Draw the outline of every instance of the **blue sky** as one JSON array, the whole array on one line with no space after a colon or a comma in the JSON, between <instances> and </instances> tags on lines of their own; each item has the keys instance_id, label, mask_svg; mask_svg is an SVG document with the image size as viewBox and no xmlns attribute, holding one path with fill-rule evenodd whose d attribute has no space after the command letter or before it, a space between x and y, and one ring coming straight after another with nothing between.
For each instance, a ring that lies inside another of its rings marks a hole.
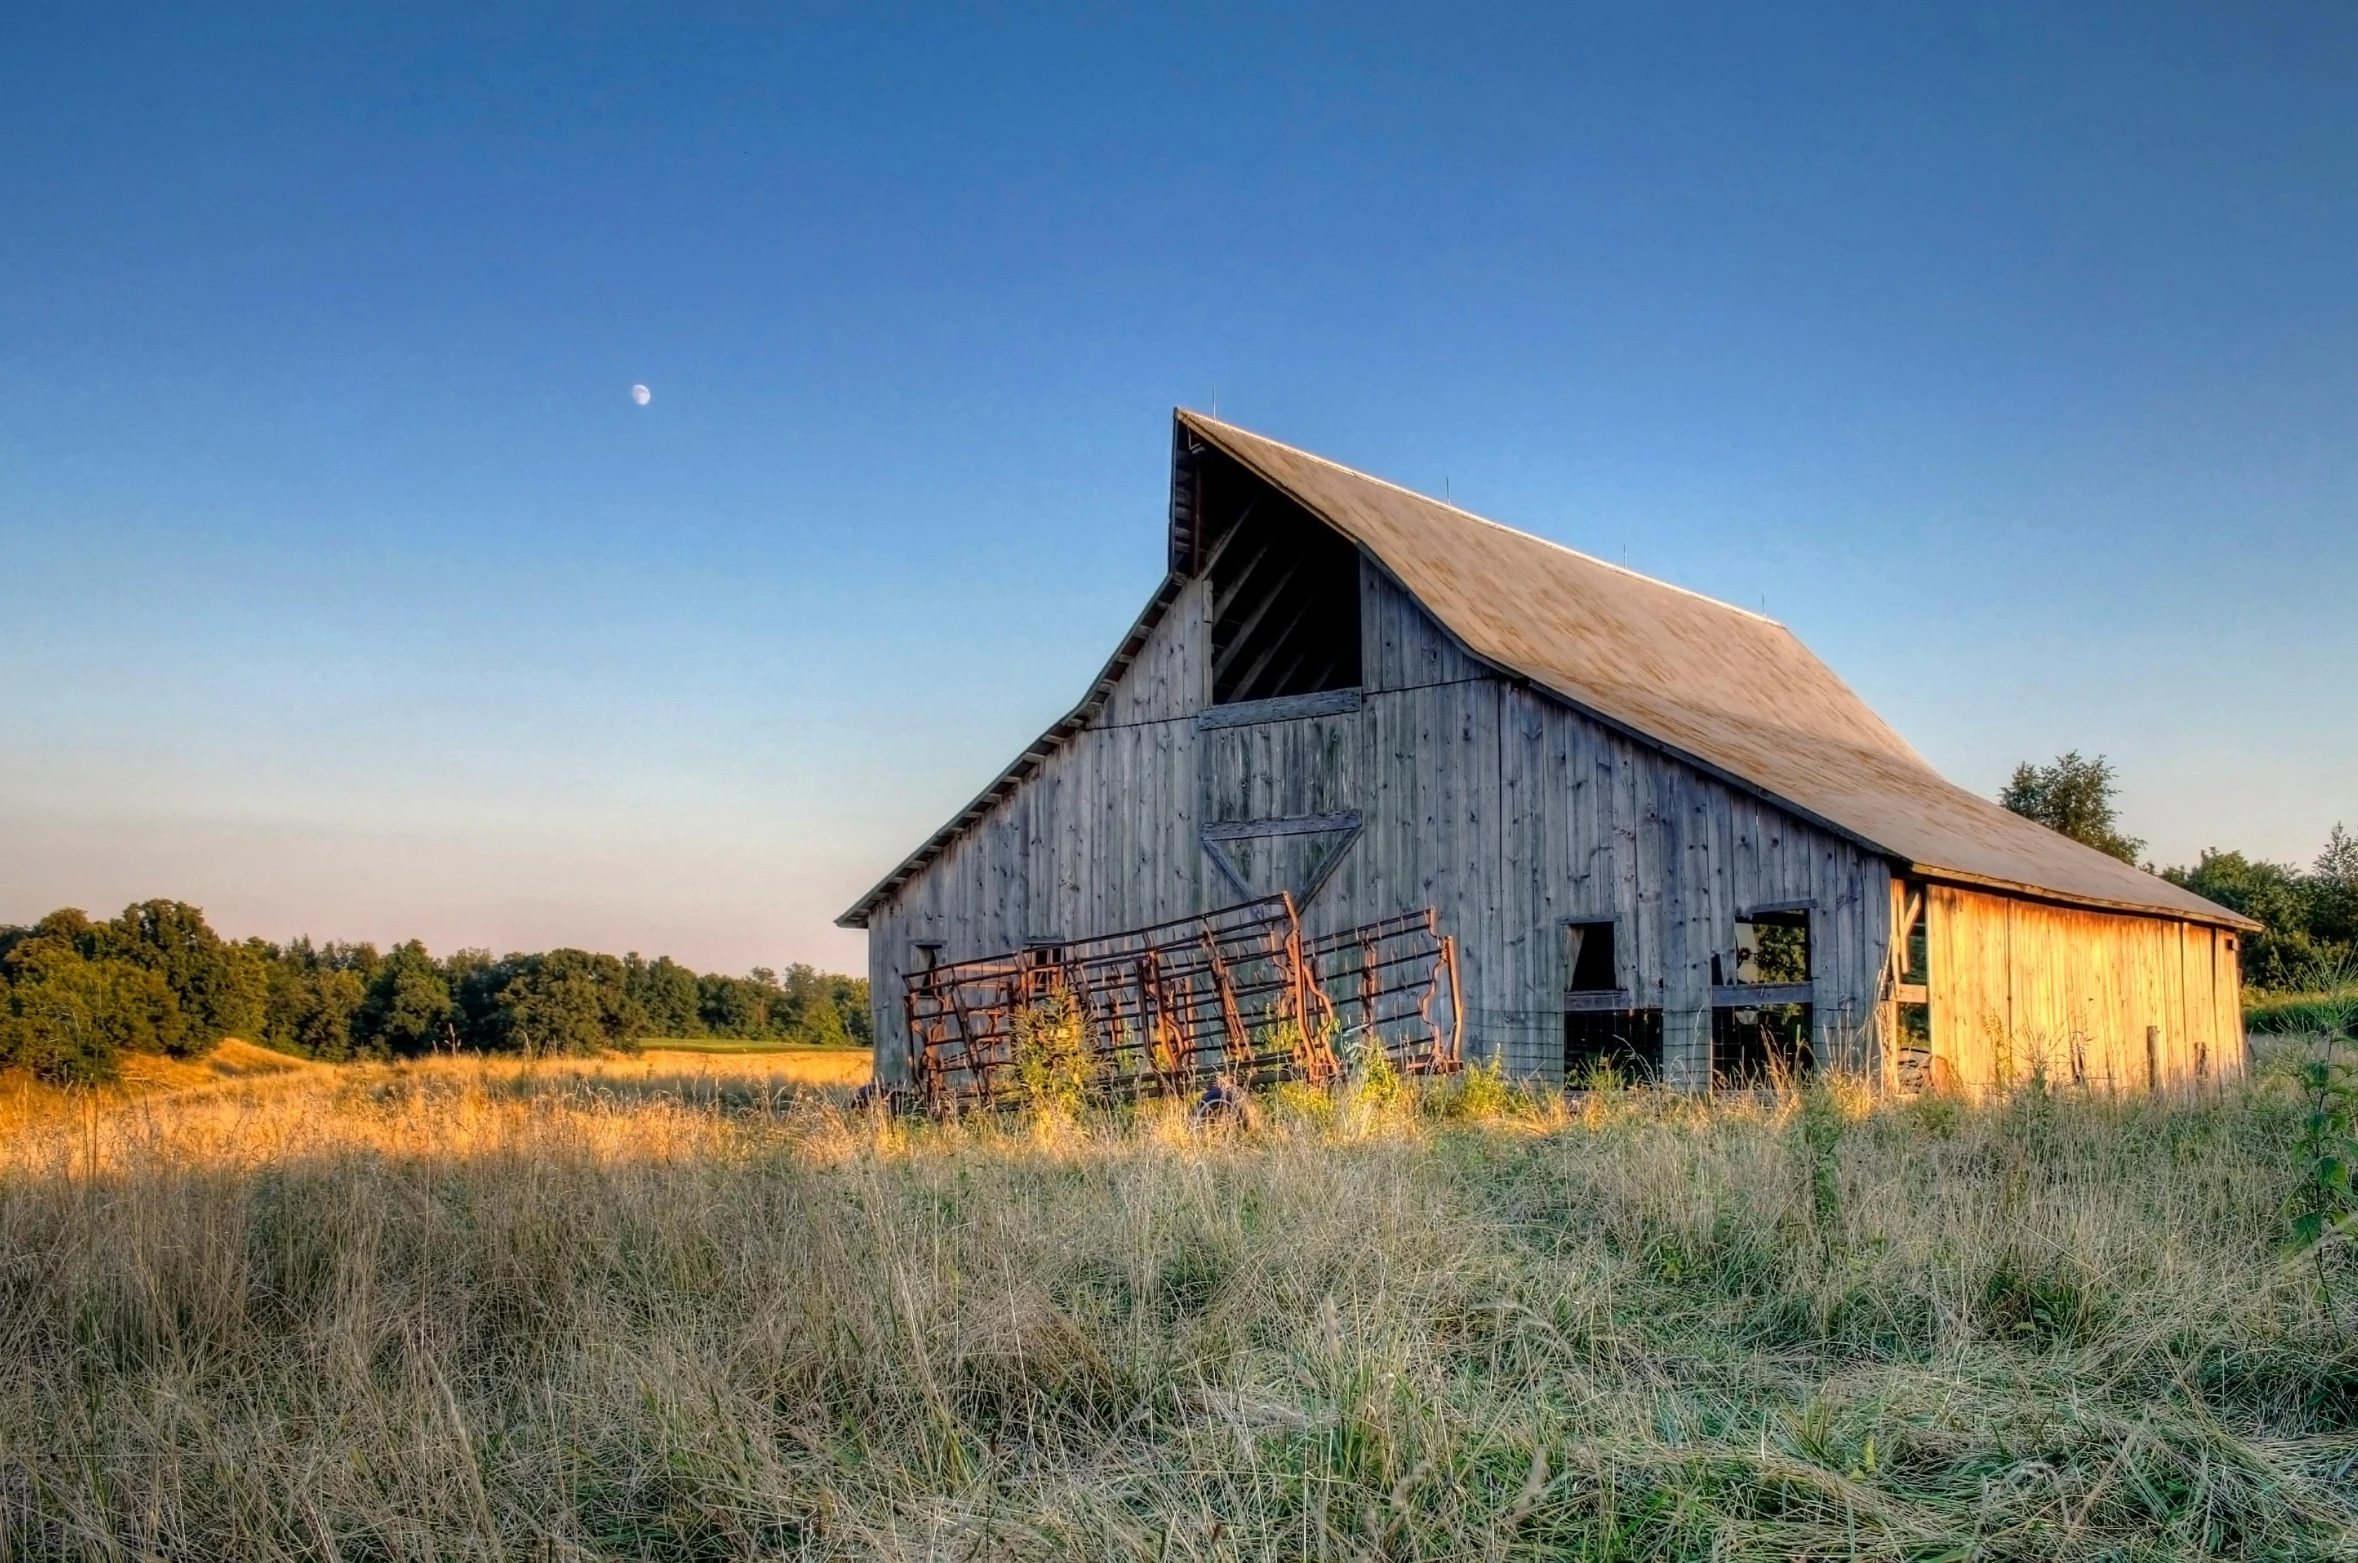
<instances>
[{"instance_id":1,"label":"blue sky","mask_svg":"<svg viewBox=\"0 0 2358 1563\"><path fill-rule=\"evenodd\" d=\"M1561 541L1784 619L1955 780L1990 792L2018 759L2102 750L2122 769L2129 826L2166 862L2221 844L2304 861L2358 804L2358 14L2336 4L2238 6L1384 8L934 11L554 7L12 8L0 17L0 644L0 921L173 894L235 933L647 950L719 967L862 958L829 919L1071 702L1158 579L1170 406L1201 408Z\"/></svg>"}]
</instances>

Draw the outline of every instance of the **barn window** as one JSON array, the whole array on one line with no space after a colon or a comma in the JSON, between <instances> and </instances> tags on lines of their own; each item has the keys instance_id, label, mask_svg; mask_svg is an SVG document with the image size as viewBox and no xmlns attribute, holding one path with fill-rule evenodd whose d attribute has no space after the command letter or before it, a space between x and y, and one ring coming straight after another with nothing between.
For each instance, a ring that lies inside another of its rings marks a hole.
<instances>
[{"instance_id":1,"label":"barn window","mask_svg":"<svg viewBox=\"0 0 2358 1563\"><path fill-rule=\"evenodd\" d=\"M1355 545L1290 499L1217 452L1197 457L1201 538L1198 572L1210 578L1212 593L1212 701L1225 704L1356 688L1360 685L1359 554Z\"/></svg>"},{"instance_id":2,"label":"barn window","mask_svg":"<svg viewBox=\"0 0 2358 1563\"><path fill-rule=\"evenodd\" d=\"M1596 992L1618 988L1615 942L1615 924L1609 920L1588 922L1569 922L1563 925L1563 955L1564 987L1567 992Z\"/></svg>"},{"instance_id":3,"label":"barn window","mask_svg":"<svg viewBox=\"0 0 2358 1563\"><path fill-rule=\"evenodd\" d=\"M1896 1006L1897 1050L1896 1062L1899 1088L1904 1092L1915 1093L1931 1088L1934 1082L1929 1005L1921 1003L1902 1003Z\"/></svg>"},{"instance_id":4,"label":"barn window","mask_svg":"<svg viewBox=\"0 0 2358 1563\"><path fill-rule=\"evenodd\" d=\"M1741 1087L1780 1083L1805 1075L1812 1068L1811 915L1805 906L1755 909L1734 920L1732 971L1716 953L1712 958L1714 985L1712 1017L1712 1074L1716 1084Z\"/></svg>"},{"instance_id":5,"label":"barn window","mask_svg":"<svg viewBox=\"0 0 2358 1563\"><path fill-rule=\"evenodd\" d=\"M1922 986L1929 981L1928 901L1924 885L1919 881L1904 881L1900 888L1901 909L1897 947L1897 981L1903 985Z\"/></svg>"},{"instance_id":6,"label":"barn window","mask_svg":"<svg viewBox=\"0 0 2358 1563\"><path fill-rule=\"evenodd\" d=\"M1804 909L1755 912L1735 923L1735 982L1739 984L1778 984L1807 982L1811 976L1809 913Z\"/></svg>"},{"instance_id":7,"label":"barn window","mask_svg":"<svg viewBox=\"0 0 2358 1563\"><path fill-rule=\"evenodd\" d=\"M1783 1003L1752 1006L1715 1005L1712 1014L1712 1071L1715 1085L1740 1088L1783 1084L1809 1075L1815 1062L1812 1046L1813 1012L1809 1003Z\"/></svg>"},{"instance_id":8,"label":"barn window","mask_svg":"<svg viewBox=\"0 0 2358 1563\"><path fill-rule=\"evenodd\" d=\"M1611 919L1562 923L1560 952L1564 1011L1564 1079L1574 1088L1591 1085L1602 1071L1630 1080L1652 1079L1660 1073L1663 1031L1661 1010L1635 1008L1632 994L1621 987L1615 924Z\"/></svg>"},{"instance_id":9,"label":"barn window","mask_svg":"<svg viewBox=\"0 0 2358 1563\"><path fill-rule=\"evenodd\" d=\"M1577 1088L1592 1086L1606 1072L1625 1081L1649 1081L1660 1075L1663 1037L1663 1016L1660 1008L1569 1011L1564 1016L1565 1043L1564 1076L1566 1085Z\"/></svg>"}]
</instances>

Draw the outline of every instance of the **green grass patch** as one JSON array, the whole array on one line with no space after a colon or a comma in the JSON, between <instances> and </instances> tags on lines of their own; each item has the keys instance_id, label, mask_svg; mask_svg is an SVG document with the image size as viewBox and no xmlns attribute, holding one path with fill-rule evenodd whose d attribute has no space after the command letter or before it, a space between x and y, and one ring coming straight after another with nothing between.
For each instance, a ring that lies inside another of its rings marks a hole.
<instances>
[{"instance_id":1,"label":"green grass patch","mask_svg":"<svg viewBox=\"0 0 2358 1563\"><path fill-rule=\"evenodd\" d=\"M2269 1034L2316 1034L2336 1030L2350 1030L2358 1020L2358 982L2301 991L2247 990L2244 1003L2245 1024L2251 1031Z\"/></svg>"}]
</instances>

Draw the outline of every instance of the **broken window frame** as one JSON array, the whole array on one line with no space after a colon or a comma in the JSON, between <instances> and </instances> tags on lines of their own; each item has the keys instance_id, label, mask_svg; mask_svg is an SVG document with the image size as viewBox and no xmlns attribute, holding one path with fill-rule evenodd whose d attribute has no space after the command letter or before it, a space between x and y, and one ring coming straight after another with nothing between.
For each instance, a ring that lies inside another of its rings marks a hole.
<instances>
[{"instance_id":1,"label":"broken window frame","mask_svg":"<svg viewBox=\"0 0 2358 1563\"><path fill-rule=\"evenodd\" d=\"M1930 900L1926 884L1922 880L1904 879L1897 882L1897 919L1892 935L1893 980L1896 987L1902 989L1923 989L1929 986L1929 922ZM1903 996L1902 1002L1921 1002Z\"/></svg>"},{"instance_id":2,"label":"broken window frame","mask_svg":"<svg viewBox=\"0 0 2358 1563\"><path fill-rule=\"evenodd\" d=\"M1729 947L1732 952L1730 976L1714 985L1771 988L1805 987L1814 981L1815 947L1815 903L1800 902L1758 906L1738 913L1732 921ZM1747 930L1799 933L1797 956L1783 938L1774 941L1778 948L1774 963L1764 963L1760 957L1768 951L1768 942L1756 931L1747 943Z\"/></svg>"}]
</instances>

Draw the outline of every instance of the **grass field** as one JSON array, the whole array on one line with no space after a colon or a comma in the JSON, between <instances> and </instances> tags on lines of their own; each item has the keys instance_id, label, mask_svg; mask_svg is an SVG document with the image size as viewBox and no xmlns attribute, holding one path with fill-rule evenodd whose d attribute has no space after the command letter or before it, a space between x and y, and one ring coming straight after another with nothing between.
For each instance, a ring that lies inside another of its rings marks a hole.
<instances>
[{"instance_id":1,"label":"grass field","mask_svg":"<svg viewBox=\"0 0 2358 1563\"><path fill-rule=\"evenodd\" d=\"M763 1075L781 1087L799 1086L856 1088L872 1078L872 1055L866 1050L753 1044L713 1039L650 1039L642 1043L639 1055L598 1060L592 1067L598 1071L626 1076L635 1069L656 1071L701 1070L737 1080Z\"/></svg>"},{"instance_id":2,"label":"grass field","mask_svg":"<svg viewBox=\"0 0 2358 1563\"><path fill-rule=\"evenodd\" d=\"M526 1063L515 1059L480 1059L472 1064L489 1078L530 1072L541 1078L584 1076L643 1082L659 1078L689 1095L721 1089L734 1095L788 1095L803 1088L855 1088L872 1078L872 1059L866 1051L707 1039L648 1039L637 1054ZM0 1135L94 1107L107 1111L233 1083L308 1076L317 1088L332 1076L353 1074L353 1070L322 1065L232 1038L199 1059L183 1060L155 1054L131 1054L124 1059L121 1077L93 1097L46 1086L19 1071L0 1071Z\"/></svg>"},{"instance_id":3,"label":"grass field","mask_svg":"<svg viewBox=\"0 0 2358 1563\"><path fill-rule=\"evenodd\" d=\"M2358 1510L2358 1348L2279 1245L2299 1102L2280 1073L2224 1099L2131 1104L2031 1093L1980 1110L1938 1100L1880 1107L1850 1093L1713 1105L1629 1093L1570 1107L1481 1088L1420 1100L1289 1098L1252 1131L1199 1135L1171 1111L1090 1123L881 1124L757 1061L657 1054L596 1064L292 1068L26 1118L0 1144L0 1558L1062 1558L2351 1557Z\"/></svg>"},{"instance_id":4,"label":"grass field","mask_svg":"<svg viewBox=\"0 0 2358 1563\"><path fill-rule=\"evenodd\" d=\"M707 1037L689 1038L651 1038L640 1041L641 1050L667 1053L706 1054L719 1056L766 1055L806 1057L817 1060L868 1059L869 1051L863 1047L858 1049L788 1045L769 1040Z\"/></svg>"}]
</instances>

